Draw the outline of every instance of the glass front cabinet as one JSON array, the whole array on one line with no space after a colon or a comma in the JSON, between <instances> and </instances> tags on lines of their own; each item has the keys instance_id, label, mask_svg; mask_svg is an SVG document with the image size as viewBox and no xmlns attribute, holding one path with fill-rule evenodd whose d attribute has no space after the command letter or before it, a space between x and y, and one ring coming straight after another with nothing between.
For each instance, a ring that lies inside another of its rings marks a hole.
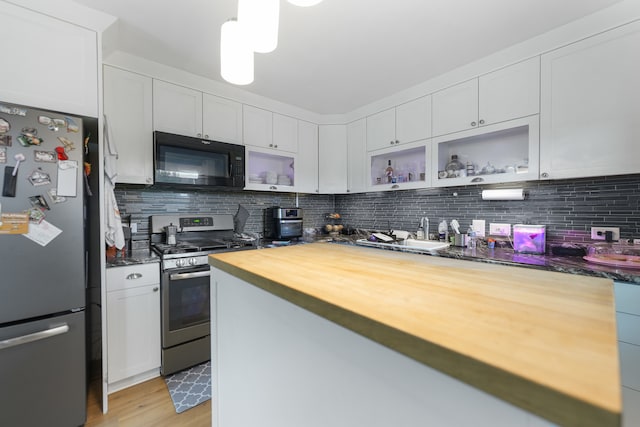
<instances>
[{"instance_id":1,"label":"glass front cabinet","mask_svg":"<svg viewBox=\"0 0 640 427\"><path fill-rule=\"evenodd\" d=\"M431 177L433 187L439 187L537 180L539 171L539 115L531 116L435 138L432 142Z\"/></svg>"},{"instance_id":2,"label":"glass front cabinet","mask_svg":"<svg viewBox=\"0 0 640 427\"><path fill-rule=\"evenodd\" d=\"M246 154L246 175L245 190L268 191L276 191L291 192L295 191L295 179L296 155L292 153L280 152L275 150L263 149L252 147L247 147Z\"/></svg>"},{"instance_id":3,"label":"glass front cabinet","mask_svg":"<svg viewBox=\"0 0 640 427\"><path fill-rule=\"evenodd\" d=\"M368 191L382 191L430 187L431 183L430 159L431 151L431 140L423 140L412 143L404 144L400 147L396 147L368 152Z\"/></svg>"}]
</instances>

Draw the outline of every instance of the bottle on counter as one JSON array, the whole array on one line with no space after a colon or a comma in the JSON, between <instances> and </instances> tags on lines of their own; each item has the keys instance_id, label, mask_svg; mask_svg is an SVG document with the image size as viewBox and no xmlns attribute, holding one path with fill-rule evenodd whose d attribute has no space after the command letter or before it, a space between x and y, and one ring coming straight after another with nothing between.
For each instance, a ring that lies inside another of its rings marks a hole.
<instances>
[{"instance_id":1,"label":"bottle on counter","mask_svg":"<svg viewBox=\"0 0 640 427\"><path fill-rule=\"evenodd\" d=\"M385 174L387 181L387 183L391 183L393 182L394 174L394 170L392 166L391 165L391 160L388 160L388 165L386 169L385 170Z\"/></svg>"},{"instance_id":2,"label":"bottle on counter","mask_svg":"<svg viewBox=\"0 0 640 427\"><path fill-rule=\"evenodd\" d=\"M477 245L477 238L476 233L471 227L468 231L467 247L470 249L476 249Z\"/></svg>"},{"instance_id":3,"label":"bottle on counter","mask_svg":"<svg viewBox=\"0 0 640 427\"><path fill-rule=\"evenodd\" d=\"M443 219L439 224L438 229L439 235L439 239L442 243L443 242L447 240L447 234L448 226L446 220Z\"/></svg>"}]
</instances>

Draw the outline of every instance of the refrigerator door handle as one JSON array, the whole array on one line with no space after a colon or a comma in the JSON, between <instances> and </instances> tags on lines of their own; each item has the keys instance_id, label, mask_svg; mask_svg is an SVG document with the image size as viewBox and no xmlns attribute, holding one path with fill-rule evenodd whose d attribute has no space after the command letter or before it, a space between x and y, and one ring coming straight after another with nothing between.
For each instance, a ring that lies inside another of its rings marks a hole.
<instances>
[{"instance_id":1,"label":"refrigerator door handle","mask_svg":"<svg viewBox=\"0 0 640 427\"><path fill-rule=\"evenodd\" d=\"M0 342L0 350L9 348L48 338L66 333L69 331L69 327L66 323L60 326L14 338L7 339Z\"/></svg>"}]
</instances>

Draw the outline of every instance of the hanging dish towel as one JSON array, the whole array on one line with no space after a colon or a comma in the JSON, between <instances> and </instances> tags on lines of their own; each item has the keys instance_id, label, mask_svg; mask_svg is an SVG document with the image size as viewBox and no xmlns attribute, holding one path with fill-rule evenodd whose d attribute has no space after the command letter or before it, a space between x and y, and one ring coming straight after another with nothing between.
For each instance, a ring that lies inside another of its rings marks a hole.
<instances>
[{"instance_id":1,"label":"hanging dish towel","mask_svg":"<svg viewBox=\"0 0 640 427\"><path fill-rule=\"evenodd\" d=\"M116 247L119 251L124 247L125 242L120 213L115 196L114 189L117 177L117 161L118 155L115 143L110 137L108 121L105 115L104 120L103 140L104 144L105 188L105 209L106 223L105 240L107 245Z\"/></svg>"}]
</instances>

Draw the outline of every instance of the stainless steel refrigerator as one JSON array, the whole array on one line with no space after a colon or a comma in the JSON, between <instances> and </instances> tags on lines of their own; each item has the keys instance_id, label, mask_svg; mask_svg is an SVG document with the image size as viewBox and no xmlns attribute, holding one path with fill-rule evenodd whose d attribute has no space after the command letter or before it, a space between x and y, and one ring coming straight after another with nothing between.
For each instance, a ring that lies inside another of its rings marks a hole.
<instances>
[{"instance_id":1,"label":"stainless steel refrigerator","mask_svg":"<svg viewBox=\"0 0 640 427\"><path fill-rule=\"evenodd\" d=\"M85 221L83 155L84 147L83 120L79 117L0 102L0 178L2 182L0 238L0 426L57 426L66 427L83 425L86 418L86 404L85 285Z\"/></svg>"}]
</instances>

